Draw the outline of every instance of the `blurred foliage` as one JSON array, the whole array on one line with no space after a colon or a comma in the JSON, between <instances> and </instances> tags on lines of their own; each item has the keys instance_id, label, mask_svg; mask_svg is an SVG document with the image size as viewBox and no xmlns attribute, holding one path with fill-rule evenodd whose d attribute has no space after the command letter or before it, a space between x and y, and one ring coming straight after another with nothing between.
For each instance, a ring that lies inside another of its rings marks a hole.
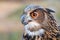
<instances>
[{"instance_id":1,"label":"blurred foliage","mask_svg":"<svg viewBox=\"0 0 60 40\"><path fill-rule=\"evenodd\" d=\"M11 19L20 20L20 16L22 15L23 11L23 10L26 6L27 5L23 5L18 9L17 9L13 12L12 13L12 14L8 16L8 19Z\"/></svg>"},{"instance_id":2,"label":"blurred foliage","mask_svg":"<svg viewBox=\"0 0 60 40\"><path fill-rule=\"evenodd\" d=\"M22 32L20 30L19 32L15 32L5 33L0 33L0 40L22 40Z\"/></svg>"},{"instance_id":3,"label":"blurred foliage","mask_svg":"<svg viewBox=\"0 0 60 40\"><path fill-rule=\"evenodd\" d=\"M56 13L56 17L60 20L60 13L59 11L57 15Z\"/></svg>"}]
</instances>

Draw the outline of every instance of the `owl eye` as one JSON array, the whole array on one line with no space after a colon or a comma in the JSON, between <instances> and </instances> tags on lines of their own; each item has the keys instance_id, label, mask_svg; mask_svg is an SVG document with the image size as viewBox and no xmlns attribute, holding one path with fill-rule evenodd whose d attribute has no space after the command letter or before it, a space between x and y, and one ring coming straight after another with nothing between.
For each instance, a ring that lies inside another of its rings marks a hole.
<instances>
[{"instance_id":1,"label":"owl eye","mask_svg":"<svg viewBox=\"0 0 60 40\"><path fill-rule=\"evenodd\" d=\"M38 13L36 12L32 12L34 13L30 13L30 15L32 18L36 18L38 15Z\"/></svg>"}]
</instances>

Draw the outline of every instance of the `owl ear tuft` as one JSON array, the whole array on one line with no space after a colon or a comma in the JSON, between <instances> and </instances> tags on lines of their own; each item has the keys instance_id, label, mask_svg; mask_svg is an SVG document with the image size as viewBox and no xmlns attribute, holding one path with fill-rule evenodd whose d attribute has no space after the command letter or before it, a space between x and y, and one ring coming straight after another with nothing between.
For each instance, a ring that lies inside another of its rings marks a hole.
<instances>
[{"instance_id":1,"label":"owl ear tuft","mask_svg":"<svg viewBox=\"0 0 60 40\"><path fill-rule=\"evenodd\" d=\"M52 13L50 12L55 13L55 11L51 9L47 8L46 7L46 10L48 13Z\"/></svg>"}]
</instances>

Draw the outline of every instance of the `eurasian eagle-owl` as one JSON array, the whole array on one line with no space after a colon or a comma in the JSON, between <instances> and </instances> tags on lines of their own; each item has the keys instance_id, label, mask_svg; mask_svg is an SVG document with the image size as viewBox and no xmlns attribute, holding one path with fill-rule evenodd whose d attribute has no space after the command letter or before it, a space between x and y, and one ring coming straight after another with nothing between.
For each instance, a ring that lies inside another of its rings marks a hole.
<instances>
[{"instance_id":1,"label":"eurasian eagle-owl","mask_svg":"<svg viewBox=\"0 0 60 40\"><path fill-rule=\"evenodd\" d=\"M60 40L59 38L60 34L58 27L56 23L56 21L51 13L52 12L56 12L48 8L44 8L37 5L29 5L24 9L23 14L21 17L21 21L23 25L24 23L24 31L23 36L23 40Z\"/></svg>"}]
</instances>

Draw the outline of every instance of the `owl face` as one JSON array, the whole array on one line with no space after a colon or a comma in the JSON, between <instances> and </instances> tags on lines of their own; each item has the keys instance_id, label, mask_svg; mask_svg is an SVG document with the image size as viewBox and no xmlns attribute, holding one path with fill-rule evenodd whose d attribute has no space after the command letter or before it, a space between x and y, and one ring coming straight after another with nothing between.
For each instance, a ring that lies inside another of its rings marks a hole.
<instances>
[{"instance_id":1,"label":"owl face","mask_svg":"<svg viewBox=\"0 0 60 40\"><path fill-rule=\"evenodd\" d=\"M29 5L24 9L23 14L21 17L21 20L24 25L25 25L31 22L36 21L34 22L42 23L45 19L45 14L52 12L54 12L54 11L48 8L44 8L40 6L36 5L32 5L34 4L30 5Z\"/></svg>"},{"instance_id":2,"label":"owl face","mask_svg":"<svg viewBox=\"0 0 60 40\"><path fill-rule=\"evenodd\" d=\"M39 8L34 10L33 10L23 14L22 19L23 19L22 22L23 24L27 24L31 22L35 22L34 21L38 23L42 23L44 20L45 15L43 11L43 9Z\"/></svg>"}]
</instances>

